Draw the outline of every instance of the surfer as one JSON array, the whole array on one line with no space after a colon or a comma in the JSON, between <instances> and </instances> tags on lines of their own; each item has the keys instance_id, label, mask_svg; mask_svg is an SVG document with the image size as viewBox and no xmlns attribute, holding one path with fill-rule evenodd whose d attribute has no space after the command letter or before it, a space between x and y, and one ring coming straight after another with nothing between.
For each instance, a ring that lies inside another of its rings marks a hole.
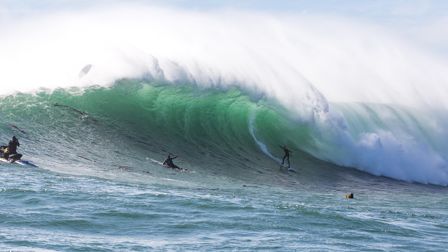
<instances>
[{"instance_id":1,"label":"surfer","mask_svg":"<svg viewBox=\"0 0 448 252\"><path fill-rule=\"evenodd\" d=\"M284 154L281 165L284 165L285 161L285 159L288 163L288 168L290 168L290 161L289 159L291 151L286 147L286 145L282 146L279 147L282 148L284 152Z\"/></svg>"},{"instance_id":2,"label":"surfer","mask_svg":"<svg viewBox=\"0 0 448 252\"><path fill-rule=\"evenodd\" d=\"M75 108L67 105L56 103L54 103L53 106L58 107L64 108L72 111L80 115L82 120L87 118L93 121L93 122L97 122L97 119L94 118L88 114L88 113Z\"/></svg>"},{"instance_id":3,"label":"surfer","mask_svg":"<svg viewBox=\"0 0 448 252\"><path fill-rule=\"evenodd\" d=\"M173 163L173 159L177 158L177 156L171 157L171 152L163 163L164 166L175 169L181 169Z\"/></svg>"},{"instance_id":4,"label":"surfer","mask_svg":"<svg viewBox=\"0 0 448 252\"><path fill-rule=\"evenodd\" d=\"M1 147L1 151L3 154L3 158L7 160L10 158L13 160L10 162L14 162L18 160L22 157L22 154L18 154L17 151L17 147L21 146L18 140L14 135L12 139L12 140L9 141L8 146L3 146Z\"/></svg>"}]
</instances>

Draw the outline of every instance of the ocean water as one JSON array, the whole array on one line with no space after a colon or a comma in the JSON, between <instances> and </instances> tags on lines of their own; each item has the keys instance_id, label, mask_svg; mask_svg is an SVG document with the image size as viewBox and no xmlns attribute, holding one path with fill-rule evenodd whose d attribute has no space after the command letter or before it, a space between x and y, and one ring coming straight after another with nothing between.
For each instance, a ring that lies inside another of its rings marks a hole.
<instances>
[{"instance_id":1,"label":"ocean water","mask_svg":"<svg viewBox=\"0 0 448 252\"><path fill-rule=\"evenodd\" d=\"M374 175L326 162L298 149L309 141L311 129L306 124L291 128L290 124L282 108L263 100L256 100L238 90L199 90L195 88L131 80L124 80L108 88L96 87L80 91L76 89L7 96L1 100L2 134L5 142L10 134L18 136L24 158L36 164L38 168L1 163L0 249L17 251L94 251L199 250L258 250L405 251L443 251L447 245L448 221L448 189L444 186L411 183ZM279 166L276 159L281 157L281 149L274 144L286 138L285 133L297 141L288 144L294 149L291 159L292 167L298 172L290 172ZM162 161L169 151L177 155L176 164L189 170L181 172L165 168L154 161ZM263 137L265 147L275 159L265 154L259 145ZM354 200L345 199L345 194L354 192Z\"/></svg>"},{"instance_id":2,"label":"ocean water","mask_svg":"<svg viewBox=\"0 0 448 252\"><path fill-rule=\"evenodd\" d=\"M344 187L328 186L312 186L308 184L294 183L294 179L285 174L290 184L272 186L264 184L244 184L227 181L226 185L179 185L175 182L181 178L175 173L167 177L172 183L157 182L153 183L121 181L117 179L102 179L95 177L62 175L45 170L2 166L2 202L1 214L2 222L0 232L2 250L25 251L33 250L40 251L94 251L198 250L296 250L319 251L444 251L446 247L447 211L446 188L399 183L377 178L363 178L363 182L343 182ZM355 200L345 200L343 194L349 189L355 192ZM139 174L127 175L144 180Z\"/></svg>"},{"instance_id":3,"label":"ocean water","mask_svg":"<svg viewBox=\"0 0 448 252\"><path fill-rule=\"evenodd\" d=\"M89 8L52 8L45 11L14 11L2 5L0 23L0 142L6 144L14 134L20 142L19 152L37 167L0 162L0 251L369 251L446 251L448 228L448 98L447 58L435 48L424 26L397 30L401 24L389 25L352 17L307 13L274 13L246 10L196 10L155 6L139 1L133 4L113 4L89 3ZM282 144L291 149L291 171L281 166ZM160 165L170 152L178 157L174 161L183 171L171 170ZM410 35L421 31L425 41ZM344 197L354 192L354 200Z\"/></svg>"}]
</instances>

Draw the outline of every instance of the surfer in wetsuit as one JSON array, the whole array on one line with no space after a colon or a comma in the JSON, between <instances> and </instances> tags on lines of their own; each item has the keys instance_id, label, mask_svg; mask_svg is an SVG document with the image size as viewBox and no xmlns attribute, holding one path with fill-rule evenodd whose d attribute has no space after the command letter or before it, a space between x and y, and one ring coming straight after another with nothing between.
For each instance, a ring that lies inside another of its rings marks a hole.
<instances>
[{"instance_id":1,"label":"surfer in wetsuit","mask_svg":"<svg viewBox=\"0 0 448 252\"><path fill-rule=\"evenodd\" d=\"M17 147L21 146L18 140L14 135L12 139L12 140L9 141L7 148L2 148L3 156L3 158L7 160L11 157L13 163L14 162L22 157L22 155L17 153ZM2 147L4 147L3 145Z\"/></svg>"},{"instance_id":2,"label":"surfer in wetsuit","mask_svg":"<svg viewBox=\"0 0 448 252\"><path fill-rule=\"evenodd\" d=\"M279 147L282 148L284 152L284 154L281 165L284 165L285 161L286 159L288 163L288 168L290 168L290 161L289 159L291 151L286 147L286 145L282 146Z\"/></svg>"},{"instance_id":3,"label":"surfer in wetsuit","mask_svg":"<svg viewBox=\"0 0 448 252\"><path fill-rule=\"evenodd\" d=\"M171 152L163 163L163 165L168 167L170 168L172 168L181 169L173 163L173 159L177 158L177 156L171 157Z\"/></svg>"}]
</instances>

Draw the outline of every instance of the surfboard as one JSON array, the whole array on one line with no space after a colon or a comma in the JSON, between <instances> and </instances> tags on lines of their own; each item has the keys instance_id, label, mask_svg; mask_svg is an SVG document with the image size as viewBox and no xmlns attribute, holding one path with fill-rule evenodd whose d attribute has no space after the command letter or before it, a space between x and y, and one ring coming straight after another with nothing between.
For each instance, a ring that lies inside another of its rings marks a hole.
<instances>
[{"instance_id":1,"label":"surfboard","mask_svg":"<svg viewBox=\"0 0 448 252\"><path fill-rule=\"evenodd\" d=\"M12 163L10 163L12 162L3 158L0 158L0 161L5 163L21 165L22 166L38 167L38 166L34 164L30 161L26 160L18 160Z\"/></svg>"},{"instance_id":2,"label":"surfboard","mask_svg":"<svg viewBox=\"0 0 448 252\"><path fill-rule=\"evenodd\" d=\"M154 163L158 164L159 165L163 166L163 162L161 162L157 160L151 158L150 160Z\"/></svg>"},{"instance_id":3,"label":"surfboard","mask_svg":"<svg viewBox=\"0 0 448 252\"><path fill-rule=\"evenodd\" d=\"M167 168L181 172L185 172L189 170L185 168L176 167L178 168L176 168L170 167L166 165L162 164L164 163L157 160L151 158L150 160L155 163L164 167L165 168Z\"/></svg>"},{"instance_id":4,"label":"surfboard","mask_svg":"<svg viewBox=\"0 0 448 252\"><path fill-rule=\"evenodd\" d=\"M291 172L297 173L297 171L296 170L292 168L288 168L288 171Z\"/></svg>"},{"instance_id":5,"label":"surfboard","mask_svg":"<svg viewBox=\"0 0 448 252\"><path fill-rule=\"evenodd\" d=\"M296 170L291 167L288 168L288 167L281 164L280 165L280 169L282 170L283 169L287 169L287 171L297 173L297 170Z\"/></svg>"}]
</instances>

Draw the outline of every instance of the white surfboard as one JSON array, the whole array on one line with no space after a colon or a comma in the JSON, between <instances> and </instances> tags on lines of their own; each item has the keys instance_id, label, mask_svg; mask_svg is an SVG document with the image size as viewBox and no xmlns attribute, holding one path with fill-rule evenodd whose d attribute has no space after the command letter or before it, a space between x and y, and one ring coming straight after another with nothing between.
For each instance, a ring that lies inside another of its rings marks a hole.
<instances>
[{"instance_id":1,"label":"white surfboard","mask_svg":"<svg viewBox=\"0 0 448 252\"><path fill-rule=\"evenodd\" d=\"M180 172L187 172L188 170L189 169L183 168L175 168L169 167L163 164L164 163L157 160L150 158L150 159L152 162L162 166L166 168L167 168Z\"/></svg>"},{"instance_id":2,"label":"white surfboard","mask_svg":"<svg viewBox=\"0 0 448 252\"><path fill-rule=\"evenodd\" d=\"M290 172L298 173L297 172L297 170L293 169L295 168L285 166L281 164L280 165L280 169L283 170L281 169L286 169Z\"/></svg>"},{"instance_id":3,"label":"white surfboard","mask_svg":"<svg viewBox=\"0 0 448 252\"><path fill-rule=\"evenodd\" d=\"M297 173L297 171L296 170L292 168L288 168L288 171L291 172Z\"/></svg>"},{"instance_id":4,"label":"white surfboard","mask_svg":"<svg viewBox=\"0 0 448 252\"><path fill-rule=\"evenodd\" d=\"M5 163L14 164L22 165L23 166L38 167L38 166L34 164L30 161L26 160L18 160L12 163L10 160L7 160L3 158L0 158L0 161Z\"/></svg>"}]
</instances>

